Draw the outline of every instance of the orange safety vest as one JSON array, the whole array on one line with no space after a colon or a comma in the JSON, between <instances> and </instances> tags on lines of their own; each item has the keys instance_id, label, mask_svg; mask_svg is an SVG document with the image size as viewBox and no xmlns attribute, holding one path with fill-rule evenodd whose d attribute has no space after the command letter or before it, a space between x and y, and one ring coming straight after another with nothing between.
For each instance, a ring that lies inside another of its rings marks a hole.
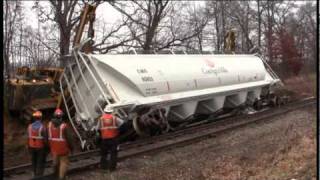
<instances>
[{"instance_id":1,"label":"orange safety vest","mask_svg":"<svg viewBox=\"0 0 320 180\"><path fill-rule=\"evenodd\" d=\"M48 136L50 147L51 153L54 155L67 155L70 151L67 143L65 137L64 139L63 133L68 124L64 123L63 123L58 127L56 128L53 124L52 126L52 122L49 122L48 129Z\"/></svg>"},{"instance_id":2,"label":"orange safety vest","mask_svg":"<svg viewBox=\"0 0 320 180\"><path fill-rule=\"evenodd\" d=\"M41 133L43 129L43 125L41 124L40 128L36 130L34 129L32 129L32 125L31 123L28 127L28 139L29 139L28 143L29 147L34 148L43 148L44 146L44 138L41 134Z\"/></svg>"},{"instance_id":3,"label":"orange safety vest","mask_svg":"<svg viewBox=\"0 0 320 180\"><path fill-rule=\"evenodd\" d=\"M119 135L118 129L116 125L116 119L110 114L108 114L106 118L102 119L101 120L101 124L100 128L102 139L110 139L115 137Z\"/></svg>"}]
</instances>

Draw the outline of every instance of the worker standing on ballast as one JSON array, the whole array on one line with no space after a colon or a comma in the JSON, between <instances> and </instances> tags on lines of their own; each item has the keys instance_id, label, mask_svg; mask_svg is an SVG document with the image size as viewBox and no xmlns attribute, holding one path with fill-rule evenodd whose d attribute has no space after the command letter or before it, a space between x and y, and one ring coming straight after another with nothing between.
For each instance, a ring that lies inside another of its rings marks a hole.
<instances>
[{"instance_id":1,"label":"worker standing on ballast","mask_svg":"<svg viewBox=\"0 0 320 180\"><path fill-rule=\"evenodd\" d=\"M99 136L101 140L100 146L101 150L101 168L105 170L113 171L116 169L118 148L118 143L119 128L124 122L123 120L117 117L113 114L113 110L107 107L104 114L100 117L99 124Z\"/></svg>"},{"instance_id":2,"label":"worker standing on ballast","mask_svg":"<svg viewBox=\"0 0 320 180\"><path fill-rule=\"evenodd\" d=\"M28 149L31 155L32 162L33 176L36 178L42 176L43 176L45 167L46 158L48 150L48 145L46 128L42 121L42 115L41 111L37 111L32 114L32 118L33 122L28 126Z\"/></svg>"},{"instance_id":3,"label":"worker standing on ballast","mask_svg":"<svg viewBox=\"0 0 320 180\"><path fill-rule=\"evenodd\" d=\"M67 168L69 164L69 154L73 152L73 147L74 147L72 139L72 133L69 128L67 124L63 121L63 111L60 109L56 109L54 113L54 117L48 125L48 137L53 161L54 175L58 177L59 180L61 179L65 179L66 178Z\"/></svg>"}]
</instances>

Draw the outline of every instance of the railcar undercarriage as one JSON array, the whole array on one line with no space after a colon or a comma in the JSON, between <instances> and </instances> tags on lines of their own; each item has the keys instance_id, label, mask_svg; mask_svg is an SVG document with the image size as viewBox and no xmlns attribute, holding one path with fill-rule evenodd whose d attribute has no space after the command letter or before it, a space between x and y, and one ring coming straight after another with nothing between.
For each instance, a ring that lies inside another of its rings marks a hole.
<instances>
[{"instance_id":1,"label":"railcar undercarriage","mask_svg":"<svg viewBox=\"0 0 320 180\"><path fill-rule=\"evenodd\" d=\"M119 140L122 142L135 140L139 138L143 138L149 136L154 136L167 133L176 131L185 128L215 121L227 117L236 116L242 114L251 114L259 112L267 109L272 108L286 104L289 100L289 96L278 96L272 93L264 96L259 100L257 99L252 103L247 102L236 107L232 108L223 108L213 113L209 114L193 114L183 121L178 122L168 120L166 108L144 108L140 110L132 115L132 119L125 119L126 121L120 129L120 135ZM87 150L94 149L97 147L95 136L95 131L82 131L81 133L86 140L86 144L82 147Z\"/></svg>"}]
</instances>

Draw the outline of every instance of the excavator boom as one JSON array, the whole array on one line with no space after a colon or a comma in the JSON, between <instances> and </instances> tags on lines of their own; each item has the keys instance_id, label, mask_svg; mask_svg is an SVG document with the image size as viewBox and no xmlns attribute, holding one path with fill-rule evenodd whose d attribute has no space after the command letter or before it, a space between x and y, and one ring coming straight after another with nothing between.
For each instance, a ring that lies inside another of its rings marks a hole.
<instances>
[{"instance_id":1,"label":"excavator boom","mask_svg":"<svg viewBox=\"0 0 320 180\"><path fill-rule=\"evenodd\" d=\"M73 47L75 47L79 46L86 24L89 22L88 33L88 38L92 38L94 37L94 33L93 24L95 20L95 12L97 7L99 3L100 2L96 1L96 4L90 4L86 3L82 11L81 10L79 25L77 26L76 33L74 37L73 43ZM93 41L89 41L88 43L83 46L82 51L86 53L90 53L93 51L92 44L93 46ZM58 98L57 108L61 108L60 107L62 103L62 99L61 94ZM65 92L60 92L66 94L67 96L67 90L63 91Z\"/></svg>"},{"instance_id":2,"label":"excavator boom","mask_svg":"<svg viewBox=\"0 0 320 180\"><path fill-rule=\"evenodd\" d=\"M95 21L95 12L97 5L93 5L89 4L86 3L84 8L81 13L80 17L80 21L76 31L75 37L73 43L73 47L75 47L79 45L82 37L85 26L89 21L88 36L89 37L94 38L93 22ZM86 44L88 45L84 47L84 52L88 53L92 52L92 43L90 44Z\"/></svg>"}]
</instances>

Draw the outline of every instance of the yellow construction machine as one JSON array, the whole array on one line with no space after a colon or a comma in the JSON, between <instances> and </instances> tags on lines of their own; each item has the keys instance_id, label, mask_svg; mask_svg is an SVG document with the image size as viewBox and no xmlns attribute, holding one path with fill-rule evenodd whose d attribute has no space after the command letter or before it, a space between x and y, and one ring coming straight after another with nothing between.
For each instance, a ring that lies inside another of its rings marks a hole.
<instances>
[{"instance_id":1,"label":"yellow construction machine","mask_svg":"<svg viewBox=\"0 0 320 180\"><path fill-rule=\"evenodd\" d=\"M9 104L8 102L9 110L12 115L18 115L24 120L30 120L32 113L36 110L43 110L55 108L60 107L61 103L61 98L59 86L59 82L60 76L63 72L63 68L42 68L36 67L30 68L25 66L17 69L17 72L15 73L15 77L7 80L8 88L8 96ZM91 4L86 3L81 13L78 27L76 29L76 33L73 42L73 47L79 46L85 26L89 21L88 33L88 37L93 38L94 34L93 25L95 18L95 12L97 5ZM92 48L93 42L91 41L85 45L82 49L86 54L92 52Z\"/></svg>"},{"instance_id":2,"label":"yellow construction machine","mask_svg":"<svg viewBox=\"0 0 320 180\"><path fill-rule=\"evenodd\" d=\"M55 108L58 101L59 91L58 87L57 87L60 76L64 70L60 68L30 68L25 66L17 69L14 77L7 80L8 90L8 102L9 110L12 115L17 115L26 120L30 120L32 113L36 110L44 110L48 109Z\"/></svg>"}]
</instances>

